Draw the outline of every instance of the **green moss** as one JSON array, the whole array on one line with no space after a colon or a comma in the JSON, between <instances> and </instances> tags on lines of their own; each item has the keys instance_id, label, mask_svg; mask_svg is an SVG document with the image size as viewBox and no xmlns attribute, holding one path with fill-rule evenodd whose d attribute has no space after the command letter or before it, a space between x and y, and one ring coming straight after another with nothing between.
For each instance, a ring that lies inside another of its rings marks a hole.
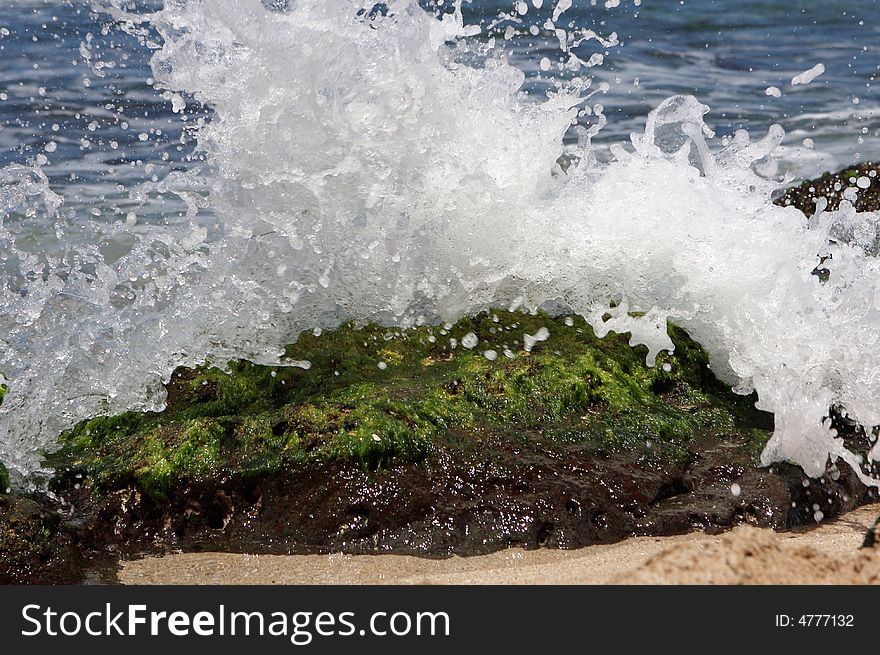
<instances>
[{"instance_id":1,"label":"green moss","mask_svg":"<svg viewBox=\"0 0 880 655\"><path fill-rule=\"evenodd\" d=\"M396 461L413 461L424 457L440 434L436 425L419 414L417 407L387 401L356 406L346 415L344 421L337 427L335 438L324 440L318 450L318 456L333 460L352 461L369 470L374 470L387 467Z\"/></svg>"},{"instance_id":2,"label":"green moss","mask_svg":"<svg viewBox=\"0 0 880 655\"><path fill-rule=\"evenodd\" d=\"M135 462L135 478L145 492L156 498L164 498L178 481L184 480L190 483L214 477L222 471L221 445L226 431L217 421L210 419L194 419L149 432L139 452L142 460Z\"/></svg>"},{"instance_id":3,"label":"green moss","mask_svg":"<svg viewBox=\"0 0 880 655\"><path fill-rule=\"evenodd\" d=\"M308 332L286 351L287 358L310 361L310 368L258 366L247 362L234 362L226 372L211 367L177 371L168 386L168 407L163 413L94 418L61 437L61 449L50 458L50 465L86 472L90 483L99 491L134 482L155 499L165 499L175 488L234 475L269 475L311 463L348 461L372 472L420 460L442 449L479 448L479 434L512 439L534 438L577 444L601 454L626 449L652 457L681 457L696 438L720 434L743 443L766 440L767 418L752 408L752 400L735 396L710 373L706 354L682 330L669 326L676 352L661 354L655 367L645 366L645 348L631 348L624 334L598 339L584 321L499 311L465 319L448 328L424 327L402 330L370 325L360 329L347 325L318 337ZM524 336L543 327L550 331L550 339L523 351ZM472 331L480 342L472 351L451 344ZM482 355L488 347L500 354L494 362Z\"/></svg>"}]
</instances>

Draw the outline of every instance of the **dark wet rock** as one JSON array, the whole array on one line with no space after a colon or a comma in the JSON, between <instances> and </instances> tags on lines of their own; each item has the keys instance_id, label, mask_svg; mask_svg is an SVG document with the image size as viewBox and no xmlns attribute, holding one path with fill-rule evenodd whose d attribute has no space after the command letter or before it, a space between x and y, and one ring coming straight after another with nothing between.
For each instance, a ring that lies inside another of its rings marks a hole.
<instances>
[{"instance_id":1,"label":"dark wet rock","mask_svg":"<svg viewBox=\"0 0 880 655\"><path fill-rule=\"evenodd\" d=\"M8 471L2 462L0 462L0 496L8 493L10 486L10 477Z\"/></svg>"},{"instance_id":2,"label":"dark wet rock","mask_svg":"<svg viewBox=\"0 0 880 655\"><path fill-rule=\"evenodd\" d=\"M866 530L863 541L862 548L873 548L880 544L880 518L878 518L873 525Z\"/></svg>"},{"instance_id":3,"label":"dark wet rock","mask_svg":"<svg viewBox=\"0 0 880 655\"><path fill-rule=\"evenodd\" d=\"M397 553L433 557L487 553L512 546L570 548L617 541L635 535L670 535L699 529L716 533L742 523L782 530L816 521L814 506L821 507L826 520L877 497L843 464L819 480L807 479L797 467L785 464L759 469L748 445L715 438L695 443L683 460L665 461L632 454L599 455L581 446L563 445L535 437L516 442L489 437L471 451L441 452L422 460L375 473L341 462L316 463L261 479L229 478L216 483L191 486L167 501L158 502L132 485L97 497L85 487L70 489L64 507L22 499L0 519L1 524L18 530L15 552L22 553L10 562L7 538L3 545L7 567L0 579L9 582L72 582L98 567L112 578L112 559L176 551L218 551L279 554L298 553Z\"/></svg>"},{"instance_id":4,"label":"dark wet rock","mask_svg":"<svg viewBox=\"0 0 880 655\"><path fill-rule=\"evenodd\" d=\"M28 497L0 496L0 584L40 583L49 584L78 582L83 576L83 562L78 560L73 542L62 523L61 517L46 504Z\"/></svg>"},{"instance_id":5,"label":"dark wet rock","mask_svg":"<svg viewBox=\"0 0 880 655\"><path fill-rule=\"evenodd\" d=\"M796 467L785 465L764 469L756 467L747 448L720 441L697 443L684 461L663 462L630 455L599 456L581 447L562 447L537 439L516 443L488 440L480 452L445 453L376 474L334 462L246 484L229 481L221 488L193 488L169 505L158 505L135 489L120 490L104 501L97 526L87 526L91 535L101 524L122 553L215 550L258 553L391 552L436 557L485 553L511 546L569 548L616 541L634 535L669 535L699 529L718 532L743 522L780 530L816 522L814 504L829 518L869 500L873 496L844 465L820 480L808 480ZM739 484L739 496L731 490Z\"/></svg>"},{"instance_id":6,"label":"dark wet rock","mask_svg":"<svg viewBox=\"0 0 880 655\"><path fill-rule=\"evenodd\" d=\"M851 203L858 212L880 211L880 164L868 162L835 172L824 174L812 180L808 180L788 189L776 200L777 204L784 206L793 206L799 209L809 217L815 213L816 200L823 198L828 202L827 210L837 210L846 193L855 199ZM867 189L860 188L857 183L860 178L867 178L870 183Z\"/></svg>"}]
</instances>

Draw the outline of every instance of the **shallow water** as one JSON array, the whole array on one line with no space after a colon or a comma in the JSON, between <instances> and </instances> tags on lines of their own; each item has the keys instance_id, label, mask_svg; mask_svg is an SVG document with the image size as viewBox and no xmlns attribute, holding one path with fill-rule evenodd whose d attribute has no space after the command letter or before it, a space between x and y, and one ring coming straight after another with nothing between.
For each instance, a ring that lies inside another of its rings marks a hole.
<instances>
[{"instance_id":1,"label":"shallow water","mask_svg":"<svg viewBox=\"0 0 880 655\"><path fill-rule=\"evenodd\" d=\"M664 331L667 318L683 325L709 350L716 373L745 393L754 389L778 423L766 459L792 459L816 476L830 457L860 463L822 420L831 404L841 404L864 425L880 424L880 360L875 219L845 209L805 222L799 211L772 206L770 197L787 179L877 156L880 144L880 105L871 86L878 71L876 1L851 2L844 9L804 2L577 2L562 14L565 3L470 3L459 16L443 5L443 22L413 2L355 3L168 0L164 7L109 0L82 4L16 0L0 13L0 150L4 292L0 328L5 341L0 366L11 387L0 412L0 456L21 474L33 471L59 431L92 414L162 407L162 383L176 366L241 357L270 363L303 329L332 328L347 319L407 325L448 320L495 305L533 309L550 300L584 315L598 331L628 331L653 354L672 345ZM812 272L819 255L834 255L831 279L823 285ZM825 73L797 86L791 81L820 62Z\"/></svg>"}]
</instances>

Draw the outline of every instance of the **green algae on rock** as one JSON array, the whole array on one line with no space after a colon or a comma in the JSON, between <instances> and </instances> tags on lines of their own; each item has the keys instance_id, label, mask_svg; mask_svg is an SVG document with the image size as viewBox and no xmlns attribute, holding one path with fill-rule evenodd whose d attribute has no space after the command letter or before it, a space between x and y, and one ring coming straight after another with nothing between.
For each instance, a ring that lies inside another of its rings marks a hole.
<instances>
[{"instance_id":1,"label":"green algae on rock","mask_svg":"<svg viewBox=\"0 0 880 655\"><path fill-rule=\"evenodd\" d=\"M768 419L752 408L752 400L732 395L708 370L706 354L678 328L670 327L676 352L662 354L655 367L646 367L644 348L631 348L622 334L598 339L582 319L554 319L547 316L497 311L441 328L390 329L373 325L358 329L348 325L320 337L305 333L286 355L293 360L310 362L310 367L266 367L238 361L226 372L213 368L176 371L168 387L167 410L154 414L130 413L87 421L61 437L61 449L49 458L54 467L82 471L97 493L133 483L157 502L178 489L212 480L262 476L317 461L353 463L365 471L378 471L421 460L436 451L474 448L474 435L496 434L515 441L537 431L547 440L581 445L599 454L634 449L647 458L683 458L687 444L707 433L736 432L757 452L767 437ZM549 329L550 338L525 351L525 336ZM473 334L479 342L472 350L460 345L465 334ZM484 352L489 349L506 353L493 361Z\"/></svg>"}]
</instances>

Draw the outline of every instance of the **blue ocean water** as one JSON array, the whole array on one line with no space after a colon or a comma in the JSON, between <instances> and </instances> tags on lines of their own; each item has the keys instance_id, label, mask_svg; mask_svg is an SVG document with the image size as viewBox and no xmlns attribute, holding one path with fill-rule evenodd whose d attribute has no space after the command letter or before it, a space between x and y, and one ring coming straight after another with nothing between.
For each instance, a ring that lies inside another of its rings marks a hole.
<instances>
[{"instance_id":1,"label":"blue ocean water","mask_svg":"<svg viewBox=\"0 0 880 655\"><path fill-rule=\"evenodd\" d=\"M721 136L743 127L760 135L773 123L781 123L788 135L778 154L783 169L802 177L880 156L880 100L877 93L880 58L880 0L854 0L844 3L820 3L809 0L653 0L610 2L575 0L560 23L593 29L605 38L614 33L620 44L606 48L593 39L574 50L583 61L595 53L603 54L604 64L577 73L609 84L609 91L593 100L602 104L609 121L596 140L598 147L622 141L643 128L645 116L658 102L675 93L692 94L712 108L707 121ZM143 212L143 198L131 199L129 189L193 165L191 127L210 118L210 110L190 101L186 113L173 113L170 101L154 89L148 60L155 44L107 27L107 18L82 2L50 0L1 0L0 15L0 166L31 161L41 153L50 161L44 168L53 186L65 197L65 208L122 214L137 203ZM551 14L556 2L527 2L528 14L520 17L512 0L475 0L464 5L466 21L483 25L485 39L492 33L513 62L527 74L526 92L540 100L550 85L540 63L545 56L555 64L560 55L555 36L541 25ZM184 210L181 202L159 190L154 220L171 221ZM790 86L791 77L822 62L826 72L809 85ZM442 12L452 3L422 0L422 5ZM781 91L780 97L768 96L765 90L773 85Z\"/></svg>"}]
</instances>

